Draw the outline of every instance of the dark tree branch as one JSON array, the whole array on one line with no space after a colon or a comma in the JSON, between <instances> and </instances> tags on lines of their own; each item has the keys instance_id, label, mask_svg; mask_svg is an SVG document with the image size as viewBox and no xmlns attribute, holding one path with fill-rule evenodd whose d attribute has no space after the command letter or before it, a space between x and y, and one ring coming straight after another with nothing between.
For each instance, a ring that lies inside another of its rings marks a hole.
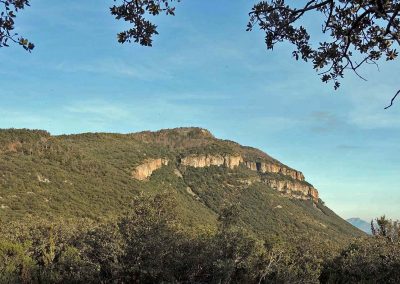
<instances>
[{"instance_id":1,"label":"dark tree branch","mask_svg":"<svg viewBox=\"0 0 400 284\"><path fill-rule=\"evenodd\" d=\"M339 81L344 75L344 71L349 70L357 75L360 79L367 80L359 74L359 68L365 64L376 64L383 56L388 60L394 60L399 55L394 45L400 45L400 3L393 1L384 1L380 0L370 1L319 0L303 1L303 8L297 8L290 4L286 4L284 0L271 0L258 2L251 11L247 30L251 30L256 25L265 32L265 40L268 49L273 49L276 43L284 41L292 43L295 47L293 55L297 60L312 61L313 67L321 77L323 82L333 81L335 90L341 85ZM301 26L299 22L308 13L321 13L325 18L322 32L327 34L331 37L326 41L312 44L310 35L305 27Z\"/></svg>"},{"instance_id":2,"label":"dark tree branch","mask_svg":"<svg viewBox=\"0 0 400 284\"><path fill-rule=\"evenodd\" d=\"M146 19L150 16L155 16L164 13L167 15L174 15L175 7L171 6L170 3L175 2L180 2L180 0L114 0L114 2L123 2L119 5L115 5L110 8L111 13L118 20L122 19L134 26L131 29L118 33L118 41L122 43L134 41L144 46L152 46L153 36L158 34L157 28L158 27Z\"/></svg>"},{"instance_id":3,"label":"dark tree branch","mask_svg":"<svg viewBox=\"0 0 400 284\"><path fill-rule=\"evenodd\" d=\"M0 4L2 4L2 7L0 7L0 47L9 47L9 42L16 43L22 46L26 50L30 52L34 49L34 44L22 37L18 37L18 33L14 33L15 23L15 19L18 12L26 7L30 5L28 0L0 0Z\"/></svg>"},{"instance_id":4,"label":"dark tree branch","mask_svg":"<svg viewBox=\"0 0 400 284\"><path fill-rule=\"evenodd\" d=\"M326 32L332 17L333 13L333 12L335 5L334 1L331 1L330 6L329 15L324 28L323 31L324 34Z\"/></svg>"},{"instance_id":5,"label":"dark tree branch","mask_svg":"<svg viewBox=\"0 0 400 284\"><path fill-rule=\"evenodd\" d=\"M393 104L393 103L396 98L400 93L400 89L398 92L397 90L397 93L393 96L391 100L390 105L389 105L383 109L387 109L390 108Z\"/></svg>"}]
</instances>

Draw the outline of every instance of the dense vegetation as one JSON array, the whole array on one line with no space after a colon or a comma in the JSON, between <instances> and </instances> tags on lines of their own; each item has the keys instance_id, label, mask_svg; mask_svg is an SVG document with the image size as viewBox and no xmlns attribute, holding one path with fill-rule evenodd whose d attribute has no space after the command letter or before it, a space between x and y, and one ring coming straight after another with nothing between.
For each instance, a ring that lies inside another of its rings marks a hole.
<instances>
[{"instance_id":1,"label":"dense vegetation","mask_svg":"<svg viewBox=\"0 0 400 284\"><path fill-rule=\"evenodd\" d=\"M225 206L219 215L217 227L204 228L194 233L186 230L184 225L177 220L176 194L165 192L151 197L143 194L133 199L131 207L123 217L102 224L46 223L31 225L2 227L2 238L0 242L0 283L158 283L162 282L175 283L354 283L398 283L400 279L400 247L398 230L396 239L379 235L373 238L366 238L355 240L340 251L335 247L294 236L291 242L285 242L278 238L261 239L242 227L240 212L235 205Z\"/></svg>"},{"instance_id":2,"label":"dense vegetation","mask_svg":"<svg viewBox=\"0 0 400 284\"><path fill-rule=\"evenodd\" d=\"M297 200L283 196L257 179L258 173L243 167L232 169L223 167L181 168L176 161L182 155L197 153L234 153L279 163L261 151L226 141L216 139L207 131L195 128L123 135L117 134L86 134L55 137L44 131L16 130L4 130L0 132L0 283L153 283L157 282L244 283L299 283L372 281L376 279L396 283L399 265L398 224L381 218L374 234L381 237L370 238L340 218L320 201L315 203L310 200ZM172 162L156 171L148 181L137 181L131 177L132 169L146 158L166 157ZM290 177L276 176L281 179Z\"/></svg>"}]
</instances>

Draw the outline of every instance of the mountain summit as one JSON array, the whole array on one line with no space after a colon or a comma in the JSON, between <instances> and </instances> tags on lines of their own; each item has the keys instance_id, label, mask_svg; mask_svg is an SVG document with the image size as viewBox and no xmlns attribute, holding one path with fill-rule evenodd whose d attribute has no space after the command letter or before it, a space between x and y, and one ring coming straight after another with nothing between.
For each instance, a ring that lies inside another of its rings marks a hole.
<instances>
[{"instance_id":1,"label":"mountain summit","mask_svg":"<svg viewBox=\"0 0 400 284\"><path fill-rule=\"evenodd\" d=\"M357 228L363 231L368 234L372 234L371 229L371 223L368 222L359 218L350 218L346 220L348 222Z\"/></svg>"},{"instance_id":2,"label":"mountain summit","mask_svg":"<svg viewBox=\"0 0 400 284\"><path fill-rule=\"evenodd\" d=\"M0 158L1 162L0 191L0 218L4 220L23 222L32 218L54 219L61 218L81 218L97 220L118 217L130 207L132 198L140 194L155 194L162 191L168 191L174 193L178 202L177 209L183 224L191 228L215 226L220 209L229 204L234 204L238 209L241 225L257 235L271 235L286 239L298 235L338 242L363 234L326 207L320 198L318 190L308 183L302 173L286 165L257 149L240 145L232 141L217 139L206 129L191 127L125 134L93 133L53 136L46 131L9 129L0 131Z\"/></svg>"}]
</instances>

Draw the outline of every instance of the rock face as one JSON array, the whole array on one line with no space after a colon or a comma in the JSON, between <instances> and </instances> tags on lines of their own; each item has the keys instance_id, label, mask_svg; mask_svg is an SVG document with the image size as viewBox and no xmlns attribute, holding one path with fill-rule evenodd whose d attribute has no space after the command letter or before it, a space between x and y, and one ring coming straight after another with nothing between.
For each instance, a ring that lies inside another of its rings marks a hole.
<instances>
[{"instance_id":1,"label":"rock face","mask_svg":"<svg viewBox=\"0 0 400 284\"><path fill-rule=\"evenodd\" d=\"M310 199L317 203L319 198L317 189L305 182L304 175L299 171L287 167L281 164L276 164L268 162L258 162L245 160L240 154L228 155L221 155L217 154L213 155L209 154L202 154L198 155L191 155L178 159L178 164L187 167L201 168L213 166L223 166L233 170L241 164L253 171L260 173L261 181L265 183L270 187L290 197L300 199ZM145 180L149 178L154 171L168 164L169 160L161 158L145 160L142 164L136 167L132 173L132 177L138 180ZM279 174L281 178L274 178L274 176L262 176L267 173ZM182 177L180 172L177 168L174 172L177 176ZM289 178L282 178L285 176Z\"/></svg>"},{"instance_id":2,"label":"rock face","mask_svg":"<svg viewBox=\"0 0 400 284\"><path fill-rule=\"evenodd\" d=\"M298 181L293 181L281 180L283 181L272 179L265 179L264 182L265 183L272 188L290 196L299 199L311 199L315 202L318 202L318 191L313 187L309 185L297 182Z\"/></svg>"},{"instance_id":3,"label":"rock face","mask_svg":"<svg viewBox=\"0 0 400 284\"><path fill-rule=\"evenodd\" d=\"M168 165L169 160L161 158L157 158L159 159L150 159L146 160L140 165L136 167L132 173L132 177L138 180L145 180L150 177L153 172L158 169L165 165Z\"/></svg>"},{"instance_id":4,"label":"rock face","mask_svg":"<svg viewBox=\"0 0 400 284\"><path fill-rule=\"evenodd\" d=\"M263 173L279 173L292 178L301 181L305 181L304 176L301 172L282 166L276 164L261 162L246 161L245 164L249 169Z\"/></svg>"},{"instance_id":5,"label":"rock face","mask_svg":"<svg viewBox=\"0 0 400 284\"><path fill-rule=\"evenodd\" d=\"M213 166L224 166L233 169L243 163L243 158L239 155L224 155L226 156L218 155L191 155L185 157L181 159L180 164L184 166L188 166L198 168Z\"/></svg>"},{"instance_id":6,"label":"rock face","mask_svg":"<svg viewBox=\"0 0 400 284\"><path fill-rule=\"evenodd\" d=\"M294 198L303 199L311 199L315 202L318 202L318 191L310 185L304 183L305 179L303 174L299 171L291 169L282 165L264 162L245 161L242 156L238 155L190 155L181 159L180 163L184 166L188 166L198 168L213 166L224 166L233 169L241 164L243 164L252 171L256 171L260 173L274 173L289 177L293 180L279 180L271 178L265 178L264 182L273 188Z\"/></svg>"},{"instance_id":7,"label":"rock face","mask_svg":"<svg viewBox=\"0 0 400 284\"><path fill-rule=\"evenodd\" d=\"M185 166L189 166L197 168L207 167L212 166L224 166L232 169L238 166L243 163L250 169L262 173L279 173L292 178L300 181L304 181L304 175L300 172L280 165L269 163L262 162L244 161L243 157L239 155L224 155L226 156L218 155L191 155L185 157L181 159L181 165Z\"/></svg>"}]
</instances>

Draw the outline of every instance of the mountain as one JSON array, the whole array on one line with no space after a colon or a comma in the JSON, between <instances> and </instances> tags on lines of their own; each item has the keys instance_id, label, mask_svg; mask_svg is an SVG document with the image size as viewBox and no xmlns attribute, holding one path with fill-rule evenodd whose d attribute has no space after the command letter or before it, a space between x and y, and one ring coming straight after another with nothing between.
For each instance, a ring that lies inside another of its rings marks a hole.
<instances>
[{"instance_id":1,"label":"mountain","mask_svg":"<svg viewBox=\"0 0 400 284\"><path fill-rule=\"evenodd\" d=\"M286 165L257 149L226 140L217 139L207 130L193 127L162 130L155 132L148 131L129 134L93 133L53 136L43 130L9 129L0 131L0 219L2 223L17 222L28 223L32 220L57 220L61 218L72 220L94 220L98 222L119 217L129 210L133 197L143 194L152 195L167 191L175 195L181 223L193 230L216 225L219 212L228 204L234 204L238 209L241 226L258 236L272 236L287 240L295 236L302 236L309 239L315 238L319 241L340 243L364 234L342 219L326 206L320 198L320 194L305 178L301 172Z\"/></svg>"},{"instance_id":2,"label":"mountain","mask_svg":"<svg viewBox=\"0 0 400 284\"><path fill-rule=\"evenodd\" d=\"M350 218L346 220L348 222L357 228L367 233L367 234L371 234L371 225L370 223L363 220L359 218Z\"/></svg>"}]
</instances>

